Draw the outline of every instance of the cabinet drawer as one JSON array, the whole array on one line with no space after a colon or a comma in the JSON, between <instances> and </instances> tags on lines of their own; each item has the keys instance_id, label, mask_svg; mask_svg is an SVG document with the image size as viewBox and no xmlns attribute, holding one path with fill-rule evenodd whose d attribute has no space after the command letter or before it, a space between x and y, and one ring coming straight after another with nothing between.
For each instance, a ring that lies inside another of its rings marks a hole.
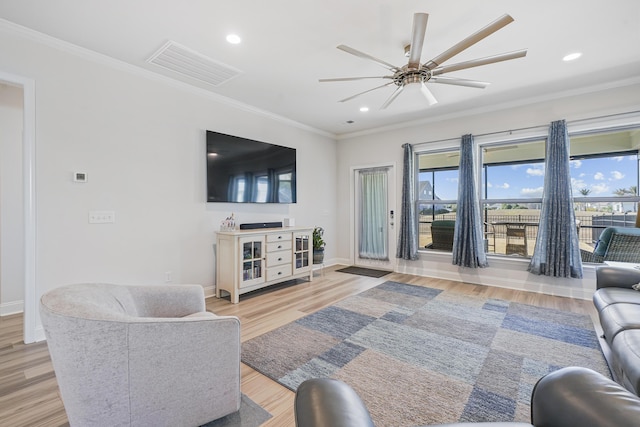
<instances>
[{"instance_id":1,"label":"cabinet drawer","mask_svg":"<svg viewBox=\"0 0 640 427\"><path fill-rule=\"evenodd\" d=\"M292 274L292 268L291 264L288 264L275 267L267 268L266 280L269 281L284 278Z\"/></svg>"},{"instance_id":2,"label":"cabinet drawer","mask_svg":"<svg viewBox=\"0 0 640 427\"><path fill-rule=\"evenodd\" d=\"M267 253L266 258L266 263L267 267L277 266L283 264L291 264L292 260L292 253L289 251L283 251L279 252L275 252Z\"/></svg>"},{"instance_id":3,"label":"cabinet drawer","mask_svg":"<svg viewBox=\"0 0 640 427\"><path fill-rule=\"evenodd\" d=\"M288 241L282 241L267 243L266 248L267 253L271 252L291 250L292 246L292 241L290 240Z\"/></svg>"},{"instance_id":4,"label":"cabinet drawer","mask_svg":"<svg viewBox=\"0 0 640 427\"><path fill-rule=\"evenodd\" d=\"M267 234L266 237L267 242L290 241L292 240L292 234L290 233L279 233L277 234Z\"/></svg>"}]
</instances>

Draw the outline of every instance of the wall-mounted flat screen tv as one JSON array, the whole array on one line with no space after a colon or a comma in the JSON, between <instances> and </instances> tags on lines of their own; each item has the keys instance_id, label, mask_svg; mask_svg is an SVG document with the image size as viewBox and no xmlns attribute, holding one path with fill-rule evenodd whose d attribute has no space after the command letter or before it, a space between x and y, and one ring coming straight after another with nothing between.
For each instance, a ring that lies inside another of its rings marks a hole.
<instances>
[{"instance_id":1,"label":"wall-mounted flat screen tv","mask_svg":"<svg viewBox=\"0 0 640 427\"><path fill-rule=\"evenodd\" d=\"M244 203L296 203L296 149L224 134L212 131L206 131L207 169L207 202Z\"/></svg>"}]
</instances>

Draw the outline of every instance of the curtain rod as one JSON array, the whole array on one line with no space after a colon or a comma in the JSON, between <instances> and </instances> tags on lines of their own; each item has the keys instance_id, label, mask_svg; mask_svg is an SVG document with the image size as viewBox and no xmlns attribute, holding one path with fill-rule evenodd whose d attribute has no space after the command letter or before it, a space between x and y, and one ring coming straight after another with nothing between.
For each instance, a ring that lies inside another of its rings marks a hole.
<instances>
[{"instance_id":1,"label":"curtain rod","mask_svg":"<svg viewBox=\"0 0 640 427\"><path fill-rule=\"evenodd\" d=\"M637 110L629 112L612 114L568 121L567 122L567 126L572 125L577 125L583 123L587 123L591 121L607 119L625 116L628 115L633 115L640 114L640 110ZM474 137L482 137L501 134L518 132L537 129L547 126L548 125L541 125L512 129L501 131L490 132L481 134L473 134ZM424 144L430 144L453 141L457 141L461 139L461 135L460 137L450 138L432 141L427 141L415 144L412 146L418 146Z\"/></svg>"}]
</instances>

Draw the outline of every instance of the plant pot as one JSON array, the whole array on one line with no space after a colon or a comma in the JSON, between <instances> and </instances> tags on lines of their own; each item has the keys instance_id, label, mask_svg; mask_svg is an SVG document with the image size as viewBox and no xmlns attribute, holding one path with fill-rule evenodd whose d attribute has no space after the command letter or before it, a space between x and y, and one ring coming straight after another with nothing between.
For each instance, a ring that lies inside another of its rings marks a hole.
<instances>
[{"instance_id":1,"label":"plant pot","mask_svg":"<svg viewBox=\"0 0 640 427\"><path fill-rule=\"evenodd\" d=\"M313 264L322 264L324 259L324 248L320 248L322 249L313 249Z\"/></svg>"}]
</instances>

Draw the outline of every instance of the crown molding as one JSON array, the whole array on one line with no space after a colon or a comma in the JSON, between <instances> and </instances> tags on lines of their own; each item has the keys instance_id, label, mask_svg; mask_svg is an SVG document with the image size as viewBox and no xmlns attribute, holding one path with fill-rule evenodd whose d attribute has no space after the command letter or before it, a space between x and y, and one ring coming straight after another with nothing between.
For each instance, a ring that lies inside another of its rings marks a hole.
<instances>
[{"instance_id":1,"label":"crown molding","mask_svg":"<svg viewBox=\"0 0 640 427\"><path fill-rule=\"evenodd\" d=\"M447 113L433 116L425 119L421 119L410 121L359 131L337 135L335 140L347 140L353 138L417 126L438 122L446 120L457 119L481 114L501 111L533 104L592 93L640 84L640 76L579 88L557 92L550 94L531 97L475 108L471 108L451 113Z\"/></svg>"}]
</instances>

